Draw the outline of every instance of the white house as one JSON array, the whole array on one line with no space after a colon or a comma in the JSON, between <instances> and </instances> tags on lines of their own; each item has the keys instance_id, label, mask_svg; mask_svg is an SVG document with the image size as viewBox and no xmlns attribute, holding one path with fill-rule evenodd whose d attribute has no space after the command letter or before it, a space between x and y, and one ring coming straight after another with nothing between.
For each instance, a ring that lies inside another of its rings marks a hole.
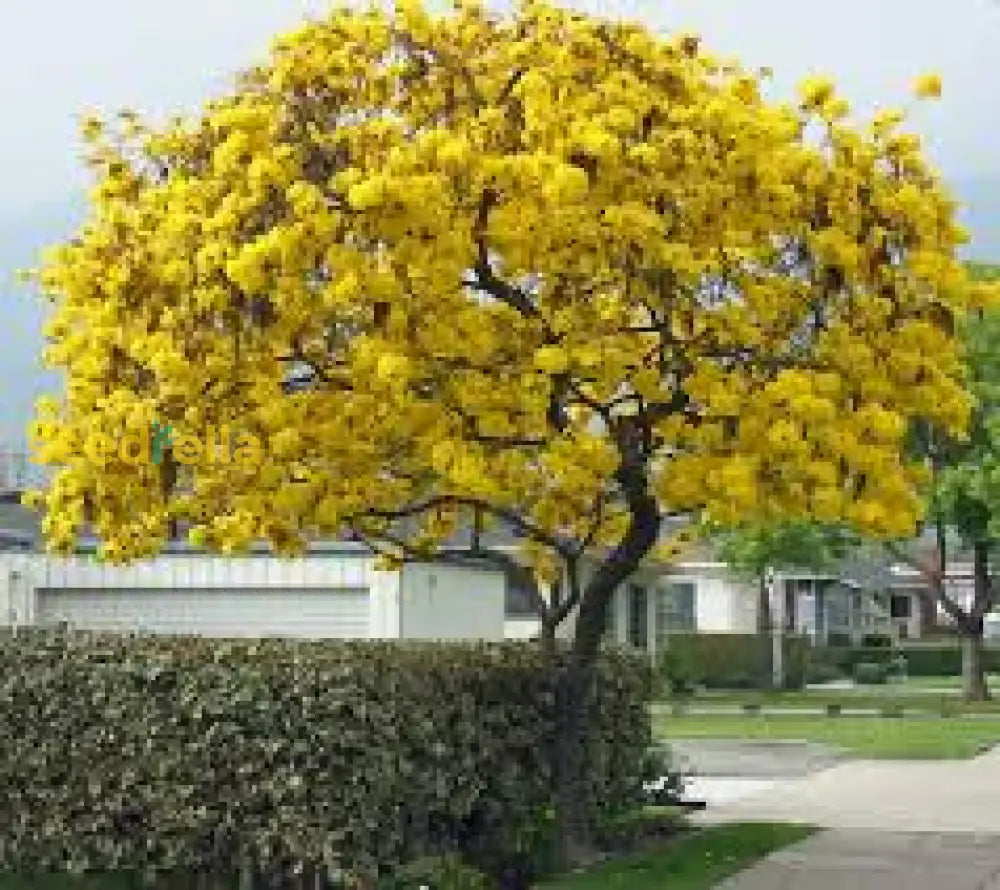
<instances>
[{"instance_id":1,"label":"white house","mask_svg":"<svg viewBox=\"0 0 1000 890\"><path fill-rule=\"evenodd\" d=\"M644 649L654 654L668 646L671 633L756 633L759 595L758 586L736 577L707 547L700 547L682 561L672 565L651 563L635 574L615 593L609 615L608 634L617 642ZM917 638L921 633L920 578L897 567L892 578L872 589L808 571L789 571L776 574L769 598L772 619L786 632L805 635L818 644L838 637L858 643L867 634L881 634L897 639ZM507 637L529 637L538 633L539 625L527 597L511 597L508 589ZM571 633L572 616L561 631Z\"/></svg>"},{"instance_id":2,"label":"white house","mask_svg":"<svg viewBox=\"0 0 1000 890\"><path fill-rule=\"evenodd\" d=\"M409 564L397 571L380 571L363 547L347 543L315 548L305 557L289 560L259 554L227 558L197 554L174 547L158 557L125 566L99 564L86 550L74 557L62 558L15 550L0 553L0 625L54 625L65 623L77 629L241 637L278 636L307 638L450 640L469 639L499 640L504 638L504 574L476 565Z\"/></svg>"},{"instance_id":3,"label":"white house","mask_svg":"<svg viewBox=\"0 0 1000 890\"><path fill-rule=\"evenodd\" d=\"M539 628L529 574L469 559L456 564L410 563L398 571L377 571L372 555L362 545L348 541L315 545L305 557L288 561L261 553L235 557L211 556L174 543L156 558L117 568L96 562L85 545L77 556L63 560L38 553L36 520L14 503L0 503L0 624L68 624L81 628L236 636L275 636L395 639L497 639L534 637ZM757 627L757 586L735 578L707 547L674 566L651 563L635 574L615 595L607 629L615 640L655 652L668 645L672 632L753 633ZM836 579L803 572L777 576L770 610L785 630L807 634L818 643L840 634L857 641L866 633L883 633L899 638L920 636L922 616L918 607L919 577L898 568L878 593L847 587ZM495 536L484 543L498 550L511 550L513 539ZM561 632L572 630L572 615Z\"/></svg>"}]
</instances>

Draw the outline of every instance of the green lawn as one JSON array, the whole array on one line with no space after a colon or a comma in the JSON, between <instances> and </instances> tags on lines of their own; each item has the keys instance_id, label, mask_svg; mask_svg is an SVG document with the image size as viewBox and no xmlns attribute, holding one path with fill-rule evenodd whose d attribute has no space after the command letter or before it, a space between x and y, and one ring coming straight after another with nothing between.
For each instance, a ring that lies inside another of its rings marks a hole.
<instances>
[{"instance_id":1,"label":"green lawn","mask_svg":"<svg viewBox=\"0 0 1000 890\"><path fill-rule=\"evenodd\" d=\"M661 703L665 709L675 702L693 706L740 706L747 703L775 707L825 708L829 705L839 705L843 708L880 709L889 706L898 706L910 710L928 713L996 713L1000 718L1000 699L985 702L965 703L957 695L957 689L953 691L940 681L948 678L921 678L939 682L926 687L937 691L922 692L904 683L882 686L868 686L855 689L835 690L769 691L738 691L712 690L703 692L690 699L678 699Z\"/></svg>"},{"instance_id":2,"label":"green lawn","mask_svg":"<svg viewBox=\"0 0 1000 890\"><path fill-rule=\"evenodd\" d=\"M624 858L584 873L570 875L538 886L538 890L607 890L612 887L626 890L708 890L726 877L742 870L775 850L808 837L815 829L802 825L754 823L736 823L711 827L682 837L658 851Z\"/></svg>"},{"instance_id":3,"label":"green lawn","mask_svg":"<svg viewBox=\"0 0 1000 890\"><path fill-rule=\"evenodd\" d=\"M939 718L832 717L740 715L689 715L677 716L660 714L655 717L654 730L658 738L719 738L811 741L840 747L860 757L886 759L959 759L974 756L984 743L1000 743L1000 718L971 720Z\"/></svg>"},{"instance_id":4,"label":"green lawn","mask_svg":"<svg viewBox=\"0 0 1000 890\"><path fill-rule=\"evenodd\" d=\"M961 687L961 678L957 676L935 676L921 677L907 677L898 681L903 687L916 688L940 688L958 691ZM991 689L995 687L1000 689L1000 675L990 674L987 679Z\"/></svg>"}]
</instances>

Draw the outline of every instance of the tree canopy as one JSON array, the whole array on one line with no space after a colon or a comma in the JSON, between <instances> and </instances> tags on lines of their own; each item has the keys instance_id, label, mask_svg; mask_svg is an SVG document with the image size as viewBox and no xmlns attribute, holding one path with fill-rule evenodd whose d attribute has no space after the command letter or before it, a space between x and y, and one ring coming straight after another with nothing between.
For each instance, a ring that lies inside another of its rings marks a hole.
<instances>
[{"instance_id":1,"label":"tree canopy","mask_svg":"<svg viewBox=\"0 0 1000 890\"><path fill-rule=\"evenodd\" d=\"M719 556L733 572L747 579L756 581L762 579L769 570L796 569L808 569L816 571L832 571L857 545L856 535L848 529L838 526L826 526L813 522L798 521L773 524L748 524L735 528L718 530L711 538L717 543Z\"/></svg>"},{"instance_id":2,"label":"tree canopy","mask_svg":"<svg viewBox=\"0 0 1000 890\"><path fill-rule=\"evenodd\" d=\"M656 544L662 518L672 514L706 514L715 522L807 517L889 536L906 535L918 518L924 468L900 451L905 429L916 416L958 436L969 414L952 324L981 298L954 253L965 237L953 219L954 204L895 111L856 125L829 80L811 78L795 102L771 103L762 98L763 73L711 55L690 34L661 39L638 24L607 21L527 0L511 18L495 18L474 2L459 2L452 15L432 17L416 2L398 3L396 12L338 10L275 41L270 57L197 115L154 128L131 112L85 125L96 178L89 219L73 241L50 252L37 275L54 302L46 360L66 372L66 397L42 401L33 429L38 459L59 467L49 488L32 499L47 510L44 529L51 547L66 551L84 522L93 525L109 560L153 553L177 524L199 545L231 551L260 538L292 554L311 536L351 532L396 555L430 550L472 510L515 531L539 574L553 576L560 559L586 552L609 555L593 583L596 607ZM161 461L126 460L108 441L148 437L153 426L172 431ZM266 444L219 458L202 446L222 428Z\"/></svg>"}]
</instances>

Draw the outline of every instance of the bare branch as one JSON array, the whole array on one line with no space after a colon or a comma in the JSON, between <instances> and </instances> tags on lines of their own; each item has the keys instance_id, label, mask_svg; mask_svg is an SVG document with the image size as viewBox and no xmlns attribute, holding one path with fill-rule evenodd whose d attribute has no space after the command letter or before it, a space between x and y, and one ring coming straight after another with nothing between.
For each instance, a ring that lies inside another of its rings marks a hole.
<instances>
[{"instance_id":1,"label":"bare branch","mask_svg":"<svg viewBox=\"0 0 1000 890\"><path fill-rule=\"evenodd\" d=\"M523 77L525 73L525 69L517 69L510 78L501 90L497 97L496 104L500 104L507 100L512 93L514 89Z\"/></svg>"},{"instance_id":2,"label":"bare branch","mask_svg":"<svg viewBox=\"0 0 1000 890\"><path fill-rule=\"evenodd\" d=\"M594 506L591 512L592 524L587 534L581 543L581 553L590 548L593 544L602 522L604 509L609 499L609 495L606 490L602 490L598 495Z\"/></svg>"},{"instance_id":3,"label":"bare branch","mask_svg":"<svg viewBox=\"0 0 1000 890\"><path fill-rule=\"evenodd\" d=\"M579 564L577 556L571 556L566 559L565 563L567 580L569 585L569 594L554 610L552 614L553 623L557 625L565 619L579 603L582 593L579 577Z\"/></svg>"},{"instance_id":4,"label":"bare branch","mask_svg":"<svg viewBox=\"0 0 1000 890\"><path fill-rule=\"evenodd\" d=\"M365 518L379 518L393 521L415 516L443 506L465 506L479 509L500 519L519 534L543 544L549 547L564 557L571 552L570 544L547 532L527 520L514 510L494 505L476 498L454 495L441 495L395 510L378 510L372 509L359 513L347 520L350 522Z\"/></svg>"},{"instance_id":5,"label":"bare branch","mask_svg":"<svg viewBox=\"0 0 1000 890\"><path fill-rule=\"evenodd\" d=\"M891 556L914 570L919 574L929 589L932 601L940 604L947 614L958 624L963 624L967 622L969 616L947 593L945 587L945 570L943 566L933 566L908 553L904 549L894 542L884 542L883 547Z\"/></svg>"},{"instance_id":6,"label":"bare branch","mask_svg":"<svg viewBox=\"0 0 1000 890\"><path fill-rule=\"evenodd\" d=\"M493 189L485 189L481 197L476 220L473 227L473 235L477 248L477 257L474 269L477 278L469 285L493 296L496 299L510 306L526 317L540 318L540 312L525 292L501 279L495 274L489 261L486 240L489 213L499 198Z\"/></svg>"}]
</instances>

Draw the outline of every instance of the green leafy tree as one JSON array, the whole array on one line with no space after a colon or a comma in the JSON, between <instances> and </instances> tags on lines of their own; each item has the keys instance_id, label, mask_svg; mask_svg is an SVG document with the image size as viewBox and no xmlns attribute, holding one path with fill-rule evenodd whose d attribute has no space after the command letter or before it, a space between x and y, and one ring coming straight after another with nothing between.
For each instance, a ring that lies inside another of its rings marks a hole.
<instances>
[{"instance_id":1,"label":"green leafy tree","mask_svg":"<svg viewBox=\"0 0 1000 890\"><path fill-rule=\"evenodd\" d=\"M798 521L777 523L755 523L720 529L712 529L708 532L717 545L720 559L738 576L758 585L757 630L760 635L770 637L774 634L767 580L769 572L795 568L816 571L833 571L839 563L858 543L854 533L840 526Z\"/></svg>"},{"instance_id":2,"label":"green leafy tree","mask_svg":"<svg viewBox=\"0 0 1000 890\"><path fill-rule=\"evenodd\" d=\"M1000 264L977 262L967 262L966 268L970 278L974 281L983 282L992 282L1000 280Z\"/></svg>"},{"instance_id":3,"label":"green leafy tree","mask_svg":"<svg viewBox=\"0 0 1000 890\"><path fill-rule=\"evenodd\" d=\"M918 571L926 584L925 598L948 614L963 644L963 696L968 700L982 700L990 697L982 657L985 617L997 603L997 588L993 565L1000 536L1000 313L993 310L975 314L961 327L969 389L976 400L968 437L963 439L918 434L916 448L922 449L933 469L933 483L928 493L928 517L935 531L936 546L932 556L921 555L911 546L893 542L886 545L892 555ZM959 599L947 586L948 530L955 532L962 544L973 552L973 592L970 600Z\"/></svg>"}]
</instances>

